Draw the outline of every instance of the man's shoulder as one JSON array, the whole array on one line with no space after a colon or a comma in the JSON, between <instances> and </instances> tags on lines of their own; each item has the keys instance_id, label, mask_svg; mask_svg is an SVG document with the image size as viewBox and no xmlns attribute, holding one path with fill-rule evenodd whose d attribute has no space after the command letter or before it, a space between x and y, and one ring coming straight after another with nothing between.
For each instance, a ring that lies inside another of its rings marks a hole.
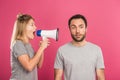
<instances>
[{"instance_id":1,"label":"man's shoulder","mask_svg":"<svg viewBox=\"0 0 120 80\"><path fill-rule=\"evenodd\" d=\"M101 49L102 48L98 45L94 43L90 42L88 42L88 45L93 48Z\"/></svg>"},{"instance_id":2,"label":"man's shoulder","mask_svg":"<svg viewBox=\"0 0 120 80\"><path fill-rule=\"evenodd\" d=\"M59 49L65 49L69 47L70 46L70 42L66 43L60 46Z\"/></svg>"}]
</instances>

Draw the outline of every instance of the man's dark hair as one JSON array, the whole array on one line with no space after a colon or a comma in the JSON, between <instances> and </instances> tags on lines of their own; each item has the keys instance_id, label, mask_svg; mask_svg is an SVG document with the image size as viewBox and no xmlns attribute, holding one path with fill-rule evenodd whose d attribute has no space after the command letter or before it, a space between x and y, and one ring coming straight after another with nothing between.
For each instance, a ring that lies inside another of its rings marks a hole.
<instances>
[{"instance_id":1,"label":"man's dark hair","mask_svg":"<svg viewBox=\"0 0 120 80\"><path fill-rule=\"evenodd\" d=\"M70 24L73 19L82 19L84 22L87 29L87 22L86 18L82 15L81 14L78 14L74 15L69 19L68 24L70 28Z\"/></svg>"}]
</instances>

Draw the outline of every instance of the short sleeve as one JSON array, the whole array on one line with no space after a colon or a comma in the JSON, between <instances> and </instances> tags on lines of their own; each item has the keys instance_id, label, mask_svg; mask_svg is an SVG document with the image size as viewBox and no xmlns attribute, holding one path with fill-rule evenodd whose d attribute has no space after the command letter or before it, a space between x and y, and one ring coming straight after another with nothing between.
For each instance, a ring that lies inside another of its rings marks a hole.
<instances>
[{"instance_id":1,"label":"short sleeve","mask_svg":"<svg viewBox=\"0 0 120 80\"><path fill-rule=\"evenodd\" d=\"M105 68L104 63L104 61L101 48L99 48L98 51L97 61L96 65L96 69Z\"/></svg>"},{"instance_id":2,"label":"short sleeve","mask_svg":"<svg viewBox=\"0 0 120 80\"><path fill-rule=\"evenodd\" d=\"M56 69L63 69L63 57L61 53L60 48L57 53L54 65L55 70Z\"/></svg>"},{"instance_id":3,"label":"short sleeve","mask_svg":"<svg viewBox=\"0 0 120 80\"><path fill-rule=\"evenodd\" d=\"M27 53L26 49L23 42L22 41L18 41L14 44L13 48L13 52L16 58L19 56Z\"/></svg>"}]
</instances>

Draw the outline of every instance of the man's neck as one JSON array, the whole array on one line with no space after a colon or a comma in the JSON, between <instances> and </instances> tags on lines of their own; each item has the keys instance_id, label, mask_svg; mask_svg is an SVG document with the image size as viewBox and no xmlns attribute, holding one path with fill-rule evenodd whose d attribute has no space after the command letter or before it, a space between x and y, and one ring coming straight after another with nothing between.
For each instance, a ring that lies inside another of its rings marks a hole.
<instances>
[{"instance_id":1,"label":"man's neck","mask_svg":"<svg viewBox=\"0 0 120 80\"><path fill-rule=\"evenodd\" d=\"M75 46L80 47L84 46L85 44L86 46L87 41L86 40L80 41L82 42L77 42L73 40L71 43Z\"/></svg>"}]
</instances>

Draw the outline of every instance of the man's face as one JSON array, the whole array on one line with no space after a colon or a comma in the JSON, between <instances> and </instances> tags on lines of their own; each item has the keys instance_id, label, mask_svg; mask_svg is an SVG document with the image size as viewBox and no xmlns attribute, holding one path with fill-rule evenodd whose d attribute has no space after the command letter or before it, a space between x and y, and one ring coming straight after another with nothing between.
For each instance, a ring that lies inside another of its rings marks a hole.
<instances>
[{"instance_id":1,"label":"man's face","mask_svg":"<svg viewBox=\"0 0 120 80\"><path fill-rule=\"evenodd\" d=\"M70 29L71 35L74 41L79 42L83 41L85 39L86 35L86 29L84 21L81 19L73 19L70 24Z\"/></svg>"}]
</instances>

